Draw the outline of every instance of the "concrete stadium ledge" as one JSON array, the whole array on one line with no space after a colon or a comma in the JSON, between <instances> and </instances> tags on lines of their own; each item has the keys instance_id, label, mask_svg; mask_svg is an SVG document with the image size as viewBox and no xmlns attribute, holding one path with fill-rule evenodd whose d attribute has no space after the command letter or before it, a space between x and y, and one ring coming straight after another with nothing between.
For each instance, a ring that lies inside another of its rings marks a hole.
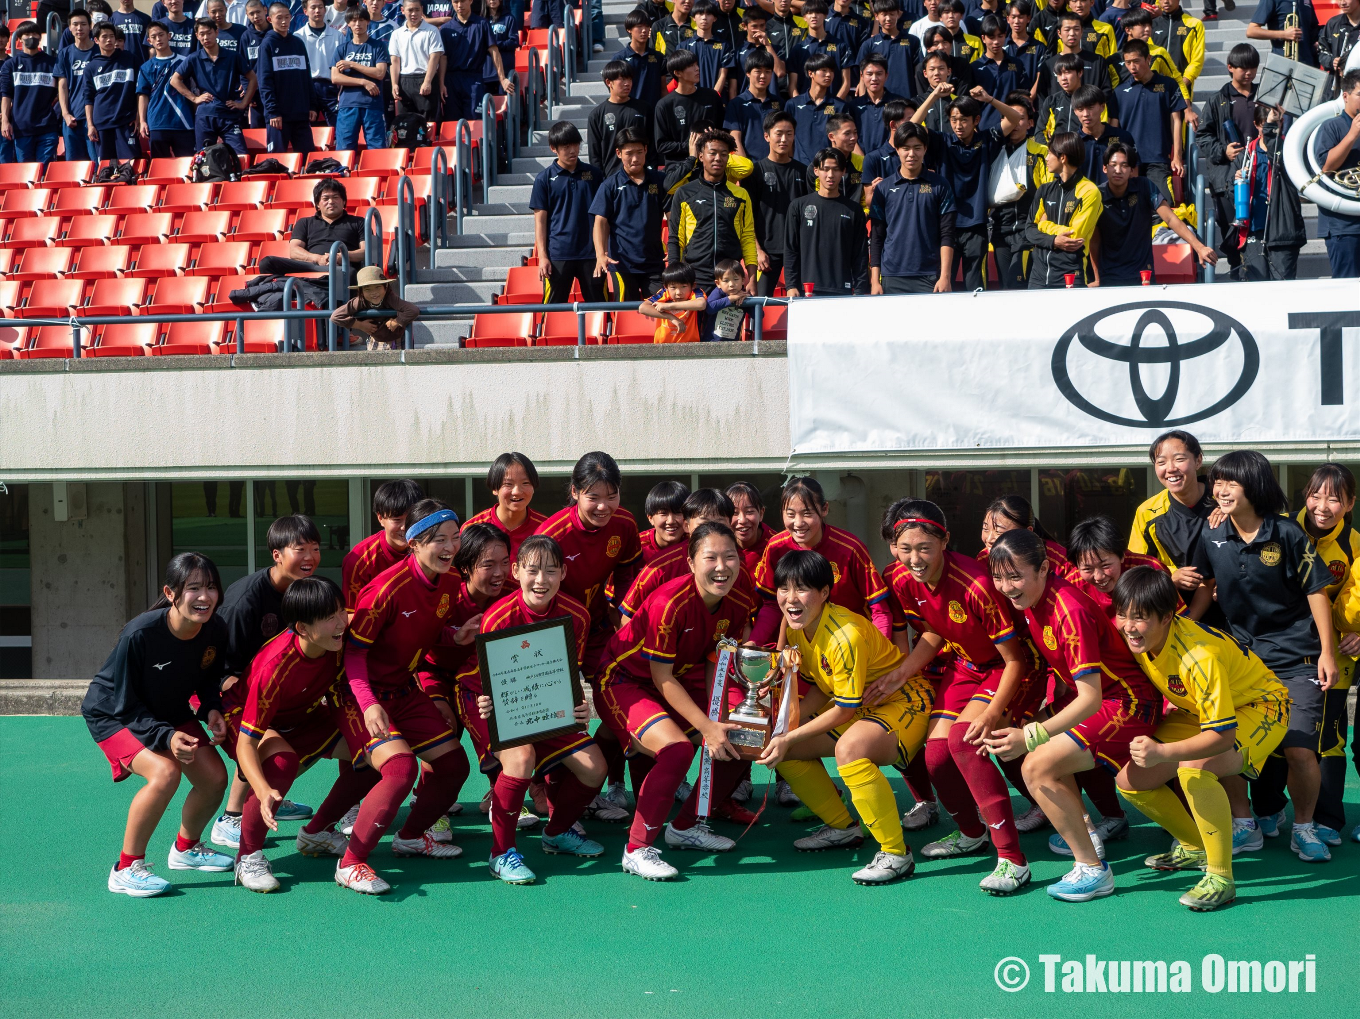
<instances>
[{"instance_id":1,"label":"concrete stadium ledge","mask_svg":"<svg viewBox=\"0 0 1360 1019\"><path fill-rule=\"evenodd\" d=\"M31 679L0 680L0 715L77 715L91 680Z\"/></svg>"}]
</instances>

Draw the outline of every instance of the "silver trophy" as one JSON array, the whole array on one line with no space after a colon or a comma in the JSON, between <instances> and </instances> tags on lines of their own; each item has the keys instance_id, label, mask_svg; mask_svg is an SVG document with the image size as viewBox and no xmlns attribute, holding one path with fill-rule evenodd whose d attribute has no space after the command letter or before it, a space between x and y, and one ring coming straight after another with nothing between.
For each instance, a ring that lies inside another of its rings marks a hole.
<instances>
[{"instance_id":1,"label":"silver trophy","mask_svg":"<svg viewBox=\"0 0 1360 1019\"><path fill-rule=\"evenodd\" d=\"M770 721L768 710L768 696L757 695L758 688L772 678L778 662L778 655L769 651L756 648L740 647L735 650L736 666L736 678L747 691L744 699L729 715L730 720L768 725Z\"/></svg>"}]
</instances>

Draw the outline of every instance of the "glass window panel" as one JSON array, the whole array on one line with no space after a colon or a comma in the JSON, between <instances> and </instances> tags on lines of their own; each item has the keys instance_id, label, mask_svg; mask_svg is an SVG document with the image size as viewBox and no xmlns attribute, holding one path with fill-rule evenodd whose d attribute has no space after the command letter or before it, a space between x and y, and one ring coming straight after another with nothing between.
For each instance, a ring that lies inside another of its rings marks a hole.
<instances>
[{"instance_id":1,"label":"glass window panel","mask_svg":"<svg viewBox=\"0 0 1360 1019\"><path fill-rule=\"evenodd\" d=\"M944 511L949 522L952 549L974 556L982 548L981 528L986 508L997 497L1007 494L1018 494L1029 500L1031 493L1031 472L1027 469L1015 470L1000 469L980 471L925 471L925 498L938 504Z\"/></svg>"},{"instance_id":2,"label":"glass window panel","mask_svg":"<svg viewBox=\"0 0 1360 1019\"><path fill-rule=\"evenodd\" d=\"M316 524L320 536L321 564L316 573L340 583L343 557L351 546L348 501L348 481L344 479L255 481L256 513L255 527L256 569L263 568L273 562L267 543L269 524L278 516L300 513L310 517ZM262 504L270 509L261 513Z\"/></svg>"},{"instance_id":3,"label":"glass window panel","mask_svg":"<svg viewBox=\"0 0 1360 1019\"><path fill-rule=\"evenodd\" d=\"M241 481L207 482L173 482L169 484L171 495L171 556L187 551L196 551L208 556L217 565L224 587L243 577L247 570L247 531L243 500L246 483Z\"/></svg>"},{"instance_id":4,"label":"glass window panel","mask_svg":"<svg viewBox=\"0 0 1360 1019\"><path fill-rule=\"evenodd\" d=\"M1060 542L1065 543L1073 525L1084 519L1100 515L1110 517L1119 533L1128 534L1137 508L1147 496L1147 469L1141 466L1133 467L1084 468L1076 469L1041 469L1039 473L1040 503L1036 511L1044 527Z\"/></svg>"}]
</instances>

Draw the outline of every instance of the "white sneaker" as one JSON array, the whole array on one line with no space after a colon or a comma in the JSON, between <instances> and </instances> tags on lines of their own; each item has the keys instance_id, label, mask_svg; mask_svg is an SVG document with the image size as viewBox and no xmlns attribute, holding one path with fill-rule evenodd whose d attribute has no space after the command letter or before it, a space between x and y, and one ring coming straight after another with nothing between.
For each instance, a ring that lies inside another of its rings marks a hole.
<instances>
[{"instance_id":1,"label":"white sneaker","mask_svg":"<svg viewBox=\"0 0 1360 1019\"><path fill-rule=\"evenodd\" d=\"M990 894L1000 896L1013 894L1030 881L1031 875L1028 865L1018 865L1006 859L999 859L994 871L980 882L980 887Z\"/></svg>"},{"instance_id":2,"label":"white sneaker","mask_svg":"<svg viewBox=\"0 0 1360 1019\"><path fill-rule=\"evenodd\" d=\"M801 801L785 780L781 779L777 781L776 792L776 799L779 807L790 808L801 805Z\"/></svg>"},{"instance_id":3,"label":"white sneaker","mask_svg":"<svg viewBox=\"0 0 1360 1019\"><path fill-rule=\"evenodd\" d=\"M921 830L932 826L938 822L939 816L938 806L934 802L918 801L913 807L903 814L901 821L903 829L912 831Z\"/></svg>"},{"instance_id":4,"label":"white sneaker","mask_svg":"<svg viewBox=\"0 0 1360 1019\"><path fill-rule=\"evenodd\" d=\"M348 867L337 865L335 879L337 884L363 894L383 894L390 890L390 884L377 875L365 861Z\"/></svg>"},{"instance_id":5,"label":"white sneaker","mask_svg":"<svg viewBox=\"0 0 1360 1019\"><path fill-rule=\"evenodd\" d=\"M905 855L891 854L880 850L875 855L870 864L852 874L852 880L859 885L880 885L909 877L915 869L914 860L909 850Z\"/></svg>"},{"instance_id":6,"label":"white sneaker","mask_svg":"<svg viewBox=\"0 0 1360 1019\"><path fill-rule=\"evenodd\" d=\"M280 884L273 874L270 862L264 857L262 849L237 859L235 866L235 882L254 892L267 893L278 889Z\"/></svg>"},{"instance_id":7,"label":"white sneaker","mask_svg":"<svg viewBox=\"0 0 1360 1019\"><path fill-rule=\"evenodd\" d=\"M531 829L537 826L541 820L539 816L529 811L526 806L522 806L521 811L516 823L517 830L524 830Z\"/></svg>"},{"instance_id":8,"label":"white sneaker","mask_svg":"<svg viewBox=\"0 0 1360 1019\"><path fill-rule=\"evenodd\" d=\"M314 857L328 855L343 856L348 847L349 840L339 832L334 830L325 830L315 833L309 833L300 829L295 844L297 851L305 855Z\"/></svg>"},{"instance_id":9,"label":"white sneaker","mask_svg":"<svg viewBox=\"0 0 1360 1019\"><path fill-rule=\"evenodd\" d=\"M172 846L168 853L167 866L173 870L192 870L206 872L225 872L233 869L235 861L231 856L218 852L200 840L187 851L182 851Z\"/></svg>"},{"instance_id":10,"label":"white sneaker","mask_svg":"<svg viewBox=\"0 0 1360 1019\"><path fill-rule=\"evenodd\" d=\"M422 833L419 838L405 839L394 835L392 842L392 853L397 856L408 857L423 856L439 859L451 859L462 855L462 849L455 845L437 842L426 833Z\"/></svg>"},{"instance_id":11,"label":"white sneaker","mask_svg":"<svg viewBox=\"0 0 1360 1019\"><path fill-rule=\"evenodd\" d=\"M666 844L669 848L694 850L705 852L727 852L735 847L735 841L727 837L716 834L702 819L689 829L679 830L669 823L665 826L664 835Z\"/></svg>"},{"instance_id":12,"label":"white sneaker","mask_svg":"<svg viewBox=\"0 0 1360 1019\"><path fill-rule=\"evenodd\" d=\"M824 824L810 835L794 841L793 846L797 851L810 852L842 848L854 848L862 844L865 837L861 826L858 822L845 829L838 829Z\"/></svg>"},{"instance_id":13,"label":"white sneaker","mask_svg":"<svg viewBox=\"0 0 1360 1019\"><path fill-rule=\"evenodd\" d=\"M234 817L223 814L215 819L211 831L210 840L213 844L227 848L238 849L239 845L241 819L239 815Z\"/></svg>"},{"instance_id":14,"label":"white sneaker","mask_svg":"<svg viewBox=\"0 0 1360 1019\"><path fill-rule=\"evenodd\" d=\"M643 846L630 852L625 850L622 859L622 871L653 881L667 881L678 877L679 873L676 869L661 858L659 850L654 846Z\"/></svg>"},{"instance_id":15,"label":"white sneaker","mask_svg":"<svg viewBox=\"0 0 1360 1019\"><path fill-rule=\"evenodd\" d=\"M128 867L120 870L115 866L110 872L108 880L108 891L124 894L134 897L154 897L167 892L171 887L170 883L154 873L144 859L137 859Z\"/></svg>"},{"instance_id":16,"label":"white sneaker","mask_svg":"<svg viewBox=\"0 0 1360 1019\"><path fill-rule=\"evenodd\" d=\"M589 808L589 813L594 819L609 823L627 823L632 816L629 810L618 807L603 795L596 795Z\"/></svg>"},{"instance_id":17,"label":"white sneaker","mask_svg":"<svg viewBox=\"0 0 1360 1019\"><path fill-rule=\"evenodd\" d=\"M989 842L986 830L976 838L967 837L961 831L957 830L941 840L927 844L921 851L924 858L930 859L949 858L972 854L984 847Z\"/></svg>"},{"instance_id":18,"label":"white sneaker","mask_svg":"<svg viewBox=\"0 0 1360 1019\"><path fill-rule=\"evenodd\" d=\"M753 794L753 785L750 779L743 779L738 785L730 797L734 802L743 804L747 802Z\"/></svg>"},{"instance_id":19,"label":"white sneaker","mask_svg":"<svg viewBox=\"0 0 1360 1019\"><path fill-rule=\"evenodd\" d=\"M438 818L434 825L429 828L426 833L437 842L446 843L452 842L452 832L448 817L446 815Z\"/></svg>"},{"instance_id":20,"label":"white sneaker","mask_svg":"<svg viewBox=\"0 0 1360 1019\"><path fill-rule=\"evenodd\" d=\"M605 800L617 807L624 810L631 810L634 805L633 799L622 782L618 782L609 785L602 795Z\"/></svg>"},{"instance_id":21,"label":"white sneaker","mask_svg":"<svg viewBox=\"0 0 1360 1019\"><path fill-rule=\"evenodd\" d=\"M337 825L336 830L347 837L351 835L359 813L360 805L356 804L348 810Z\"/></svg>"},{"instance_id":22,"label":"white sneaker","mask_svg":"<svg viewBox=\"0 0 1360 1019\"><path fill-rule=\"evenodd\" d=\"M677 803L684 803L689 797L693 788L692 783L685 781L678 786L674 796Z\"/></svg>"},{"instance_id":23,"label":"white sneaker","mask_svg":"<svg viewBox=\"0 0 1360 1019\"><path fill-rule=\"evenodd\" d=\"M1039 830L1050 823L1040 806L1035 805L1023 814L1015 818L1016 829L1021 833L1027 833Z\"/></svg>"},{"instance_id":24,"label":"white sneaker","mask_svg":"<svg viewBox=\"0 0 1360 1019\"><path fill-rule=\"evenodd\" d=\"M1095 825L1095 831L1100 837L1103 843L1124 839L1128 837L1130 830L1127 818L1122 816L1105 817Z\"/></svg>"}]
</instances>

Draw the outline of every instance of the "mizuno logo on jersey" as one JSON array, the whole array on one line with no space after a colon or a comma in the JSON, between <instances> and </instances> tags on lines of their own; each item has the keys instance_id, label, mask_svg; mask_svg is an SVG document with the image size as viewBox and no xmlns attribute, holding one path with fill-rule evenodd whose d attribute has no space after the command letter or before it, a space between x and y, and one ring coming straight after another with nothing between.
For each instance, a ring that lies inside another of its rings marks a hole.
<instances>
[{"instance_id":1,"label":"mizuno logo on jersey","mask_svg":"<svg viewBox=\"0 0 1360 1019\"><path fill-rule=\"evenodd\" d=\"M409 611L404 611L401 613L403 616L408 618L416 613L417 610L411 610Z\"/></svg>"},{"instance_id":2,"label":"mizuno logo on jersey","mask_svg":"<svg viewBox=\"0 0 1360 1019\"><path fill-rule=\"evenodd\" d=\"M153 664L152 667L158 670L162 670L172 662L168 661L167 662L158 664Z\"/></svg>"}]
</instances>

